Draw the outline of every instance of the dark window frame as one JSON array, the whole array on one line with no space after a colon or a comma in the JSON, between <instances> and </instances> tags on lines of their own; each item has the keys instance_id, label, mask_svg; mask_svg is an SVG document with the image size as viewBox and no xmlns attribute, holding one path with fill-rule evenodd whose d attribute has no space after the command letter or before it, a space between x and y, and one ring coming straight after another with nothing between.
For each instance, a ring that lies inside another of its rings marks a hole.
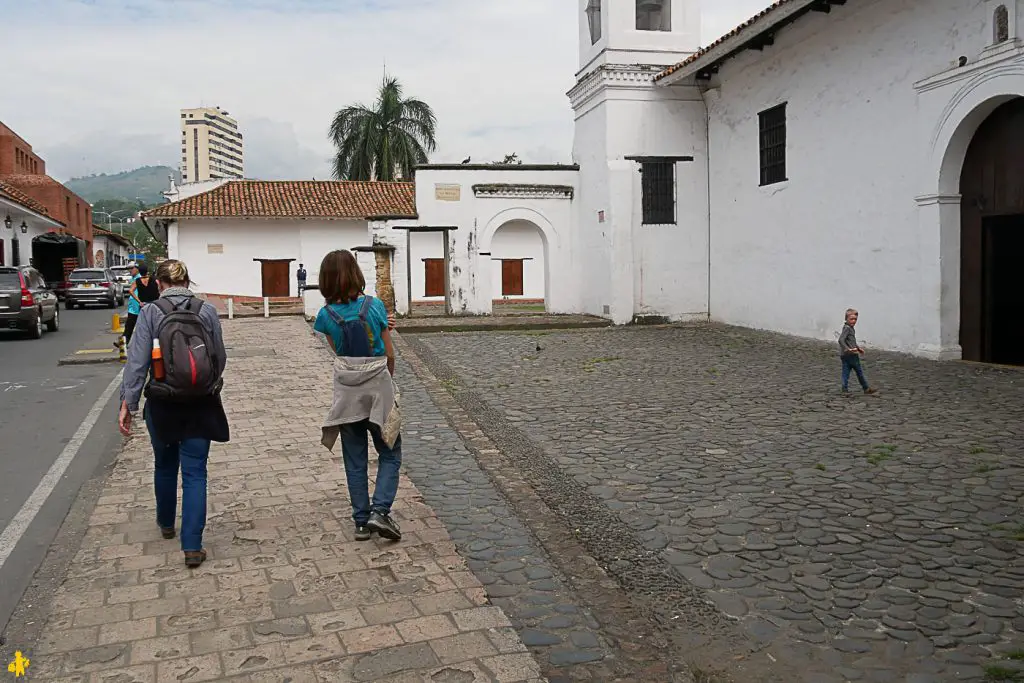
<instances>
[{"instance_id":1,"label":"dark window frame","mask_svg":"<svg viewBox=\"0 0 1024 683\"><path fill-rule=\"evenodd\" d=\"M783 103L759 113L759 145L760 187L768 186L788 181L787 164L787 146L788 132L787 123L788 103Z\"/></svg>"},{"instance_id":2,"label":"dark window frame","mask_svg":"<svg viewBox=\"0 0 1024 683\"><path fill-rule=\"evenodd\" d=\"M676 170L676 163L672 161L641 161L641 187L642 225L677 225Z\"/></svg>"}]
</instances>

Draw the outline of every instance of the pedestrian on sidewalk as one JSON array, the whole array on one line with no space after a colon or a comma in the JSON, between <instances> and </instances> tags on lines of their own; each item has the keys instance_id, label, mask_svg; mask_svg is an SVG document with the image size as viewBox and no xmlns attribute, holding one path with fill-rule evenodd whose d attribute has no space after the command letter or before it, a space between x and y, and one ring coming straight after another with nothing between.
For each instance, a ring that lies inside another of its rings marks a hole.
<instances>
[{"instance_id":1,"label":"pedestrian on sidewalk","mask_svg":"<svg viewBox=\"0 0 1024 683\"><path fill-rule=\"evenodd\" d=\"M125 345L130 345L131 337L136 326L138 317L143 306L147 303L151 303L159 298L159 288L155 281L148 274L148 266L144 263L132 266L133 277L128 299L127 318L124 329Z\"/></svg>"},{"instance_id":2,"label":"pedestrian on sidewalk","mask_svg":"<svg viewBox=\"0 0 1024 683\"><path fill-rule=\"evenodd\" d=\"M859 312L851 308L845 312L845 323L839 338L839 342L842 364L842 391L843 395L849 395L848 385L851 371L854 371L865 394L874 394L875 390L869 386L863 371L860 357L865 353L856 340L855 328L859 317Z\"/></svg>"},{"instance_id":3,"label":"pedestrian on sidewalk","mask_svg":"<svg viewBox=\"0 0 1024 683\"><path fill-rule=\"evenodd\" d=\"M216 308L194 296L185 264L176 260L166 260L159 265L155 274L161 297L152 304L144 307L139 315L122 381L119 425L122 435L130 436L133 419L144 392L147 399L143 412L155 455L154 478L157 522L165 539L175 537L178 469L182 478L182 518L180 539L186 566L196 568L207 558L202 542L207 512L207 464L211 442L229 442L229 427L220 396L226 359L222 332Z\"/></svg>"},{"instance_id":4,"label":"pedestrian on sidewalk","mask_svg":"<svg viewBox=\"0 0 1024 683\"><path fill-rule=\"evenodd\" d=\"M380 300L365 294L365 279L354 256L347 249L329 253L322 262L319 273L319 288L327 304L319 311L313 330L324 334L335 355L333 404L323 427L323 443L330 451L340 436L348 489L351 501L356 541L368 541L374 532L387 539L397 541L402 538L399 526L391 517L391 509L397 494L402 456L400 435L395 434L393 443L389 443L384 431L390 417L395 417L394 353L388 312ZM368 433L378 454L378 468L372 502L369 495L368 476Z\"/></svg>"},{"instance_id":5,"label":"pedestrian on sidewalk","mask_svg":"<svg viewBox=\"0 0 1024 683\"><path fill-rule=\"evenodd\" d=\"M305 288L306 288L307 273L305 269L303 264L300 263L297 273L298 292L298 296L302 296Z\"/></svg>"}]
</instances>

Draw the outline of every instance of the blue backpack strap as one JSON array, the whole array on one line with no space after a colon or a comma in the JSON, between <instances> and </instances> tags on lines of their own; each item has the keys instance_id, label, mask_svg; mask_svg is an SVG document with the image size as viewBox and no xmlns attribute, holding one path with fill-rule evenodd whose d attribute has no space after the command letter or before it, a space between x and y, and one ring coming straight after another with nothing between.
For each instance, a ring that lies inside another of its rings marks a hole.
<instances>
[{"instance_id":1,"label":"blue backpack strap","mask_svg":"<svg viewBox=\"0 0 1024 683\"><path fill-rule=\"evenodd\" d=\"M359 314L359 319L365 323L367 319L369 309L371 304L373 300L373 296L366 295L360 309Z\"/></svg>"},{"instance_id":2,"label":"blue backpack strap","mask_svg":"<svg viewBox=\"0 0 1024 683\"><path fill-rule=\"evenodd\" d=\"M326 304L324 308L331 319L340 327L344 326L345 321L337 312L332 309L332 305Z\"/></svg>"}]
</instances>

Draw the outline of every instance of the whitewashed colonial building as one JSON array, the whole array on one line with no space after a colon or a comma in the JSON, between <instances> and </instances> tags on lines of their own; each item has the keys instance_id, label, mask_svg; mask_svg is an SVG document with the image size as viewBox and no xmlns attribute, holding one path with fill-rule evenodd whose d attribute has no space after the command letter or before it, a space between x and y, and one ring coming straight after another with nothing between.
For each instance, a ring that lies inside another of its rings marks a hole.
<instances>
[{"instance_id":1,"label":"whitewashed colonial building","mask_svg":"<svg viewBox=\"0 0 1024 683\"><path fill-rule=\"evenodd\" d=\"M1024 0L783 0L701 50L699 0L579 0L580 60L576 86L568 93L576 116L573 167L427 167L417 172L417 220L425 226L450 226L449 292L454 312L486 313L501 295L495 249L511 250L507 258L520 258L526 247L495 239L495 223L535 227L545 248L544 293L550 311L600 314L623 324L643 315L678 320L708 319L821 339L834 339L848 305L862 310L862 333L872 345L931 357L1024 363L1024 288L1011 275L1024 243ZM414 241L409 265L438 256L437 232L429 249ZM425 279L413 276L414 299L424 291Z\"/></svg>"}]
</instances>

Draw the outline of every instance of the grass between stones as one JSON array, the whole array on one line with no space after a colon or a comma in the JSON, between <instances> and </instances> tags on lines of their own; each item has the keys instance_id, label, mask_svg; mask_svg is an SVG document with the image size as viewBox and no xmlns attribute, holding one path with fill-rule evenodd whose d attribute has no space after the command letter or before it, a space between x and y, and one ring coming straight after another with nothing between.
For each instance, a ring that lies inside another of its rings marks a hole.
<instances>
[{"instance_id":1,"label":"grass between stones","mask_svg":"<svg viewBox=\"0 0 1024 683\"><path fill-rule=\"evenodd\" d=\"M1020 671L996 664L991 664L983 667L985 674L984 682L991 683L1019 682L1024 680Z\"/></svg>"},{"instance_id":2,"label":"grass between stones","mask_svg":"<svg viewBox=\"0 0 1024 683\"><path fill-rule=\"evenodd\" d=\"M876 466L887 460L892 458L896 450L896 446L885 444L874 446L868 453L866 457L869 463Z\"/></svg>"}]
</instances>

